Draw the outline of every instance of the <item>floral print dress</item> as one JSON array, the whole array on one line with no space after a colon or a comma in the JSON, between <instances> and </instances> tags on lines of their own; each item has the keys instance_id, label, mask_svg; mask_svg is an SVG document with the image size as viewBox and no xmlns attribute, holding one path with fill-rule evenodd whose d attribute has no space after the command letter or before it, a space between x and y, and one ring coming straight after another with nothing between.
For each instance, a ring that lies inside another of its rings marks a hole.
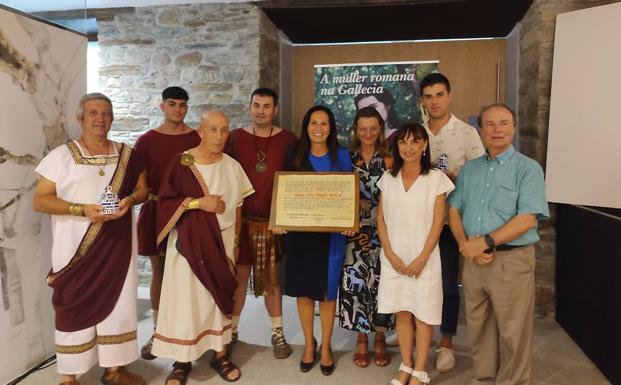
<instances>
[{"instance_id":1,"label":"floral print dress","mask_svg":"<svg viewBox=\"0 0 621 385\"><path fill-rule=\"evenodd\" d=\"M377 310L377 297L380 274L380 255L381 245L378 237L376 223L376 214L379 201L379 190L376 184L386 170L386 161L376 152L367 164L358 151L352 155L353 170L360 175L360 230L354 237L349 238L345 258L339 298L340 304L339 318L341 327L363 333L368 333L376 331L386 331L394 328L392 318L386 315L378 317Z\"/></svg>"}]
</instances>

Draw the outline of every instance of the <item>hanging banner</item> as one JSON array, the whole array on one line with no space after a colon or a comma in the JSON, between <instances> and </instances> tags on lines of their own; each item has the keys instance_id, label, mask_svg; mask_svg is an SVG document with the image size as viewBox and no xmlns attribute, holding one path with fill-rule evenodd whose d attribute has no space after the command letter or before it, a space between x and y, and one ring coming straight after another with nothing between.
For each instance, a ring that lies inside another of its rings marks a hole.
<instances>
[{"instance_id":1,"label":"hanging banner","mask_svg":"<svg viewBox=\"0 0 621 385\"><path fill-rule=\"evenodd\" d=\"M339 142L343 147L349 147L352 134L351 127L357 110L367 106L374 106L386 121L386 136L388 136L402 124L407 121L421 121L421 112L419 106L419 83L428 73L437 72L438 61L412 61L404 62L360 63L315 65L315 104L321 104L331 109L335 116Z\"/></svg>"}]
</instances>

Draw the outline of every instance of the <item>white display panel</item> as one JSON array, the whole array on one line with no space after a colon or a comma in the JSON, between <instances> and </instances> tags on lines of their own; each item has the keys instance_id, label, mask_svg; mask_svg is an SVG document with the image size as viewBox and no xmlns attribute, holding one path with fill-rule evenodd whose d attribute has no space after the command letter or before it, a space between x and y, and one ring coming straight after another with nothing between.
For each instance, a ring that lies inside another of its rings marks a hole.
<instances>
[{"instance_id":1,"label":"white display panel","mask_svg":"<svg viewBox=\"0 0 621 385\"><path fill-rule=\"evenodd\" d=\"M605 207L621 208L621 96L621 41L621 3L607 5L558 15L556 25L546 173L546 184L548 200L552 202Z\"/></svg>"},{"instance_id":2,"label":"white display panel","mask_svg":"<svg viewBox=\"0 0 621 385\"><path fill-rule=\"evenodd\" d=\"M80 130L75 117L79 99L86 91L86 37L5 9L0 9L0 121L0 383L7 383L54 353L54 314L51 304L51 291L44 280L50 267L51 233L49 215L36 214L32 208L33 189L37 179L34 170L41 158L52 149L72 137L77 137Z\"/></svg>"}]
</instances>

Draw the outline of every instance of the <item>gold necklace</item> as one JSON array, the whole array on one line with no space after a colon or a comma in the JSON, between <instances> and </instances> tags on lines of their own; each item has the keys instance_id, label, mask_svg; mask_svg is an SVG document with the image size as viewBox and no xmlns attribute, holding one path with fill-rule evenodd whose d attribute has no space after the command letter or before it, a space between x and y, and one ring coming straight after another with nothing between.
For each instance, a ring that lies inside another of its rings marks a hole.
<instances>
[{"instance_id":1,"label":"gold necklace","mask_svg":"<svg viewBox=\"0 0 621 385\"><path fill-rule=\"evenodd\" d=\"M97 159L95 164L98 168L99 170L98 174L101 176L105 176L105 172L104 170L105 168L108 164L110 145L110 143L108 143L104 162L103 164L99 164L102 162L97 163L97 162L100 158ZM89 153L94 157L94 153L88 146L83 138L81 138L82 142Z\"/></svg>"}]
</instances>

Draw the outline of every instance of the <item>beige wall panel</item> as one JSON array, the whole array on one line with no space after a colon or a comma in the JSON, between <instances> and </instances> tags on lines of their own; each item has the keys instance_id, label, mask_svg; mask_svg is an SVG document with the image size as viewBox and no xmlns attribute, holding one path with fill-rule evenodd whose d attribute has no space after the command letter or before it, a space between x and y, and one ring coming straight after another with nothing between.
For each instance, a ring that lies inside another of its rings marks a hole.
<instances>
[{"instance_id":1,"label":"beige wall panel","mask_svg":"<svg viewBox=\"0 0 621 385\"><path fill-rule=\"evenodd\" d=\"M380 62L439 60L439 71L446 75L451 82L453 97L452 112L465 121L469 115L477 115L482 105L493 103L496 97L496 71L497 61L501 62L500 91L500 100L505 101L505 61L506 41L502 39L486 40L433 42L312 46L298 46L293 48L293 101L293 121L291 127L298 133L303 115L309 107L313 105L314 97L314 65L321 64Z\"/></svg>"}]
</instances>

